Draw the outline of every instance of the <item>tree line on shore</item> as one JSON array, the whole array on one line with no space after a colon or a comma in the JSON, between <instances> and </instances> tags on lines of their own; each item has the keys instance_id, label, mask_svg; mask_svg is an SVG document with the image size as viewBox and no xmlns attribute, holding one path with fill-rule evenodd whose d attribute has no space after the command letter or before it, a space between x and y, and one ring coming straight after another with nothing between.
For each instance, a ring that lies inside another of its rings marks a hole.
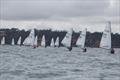
<instances>
[{"instance_id":1,"label":"tree line on shore","mask_svg":"<svg viewBox=\"0 0 120 80\"><path fill-rule=\"evenodd\" d=\"M12 42L12 38L14 38L15 42L16 46L17 44L17 42L20 36L21 36L21 45L22 45L25 39L26 39L30 32L30 30L27 31L23 29L24 30L20 30L16 28L11 28L13 29L0 29L0 43L3 36L5 36L5 44L10 45ZM67 32L68 31L53 31L50 29L41 30L35 29L35 36L38 36L38 45L39 45L41 44L42 36L45 35L45 41L46 39L45 43L46 41L46 46L50 46L50 44L53 37L55 43L56 40L58 36L59 38L59 46L63 46L62 41L64 38ZM98 32L90 33L92 32L87 32L85 46L88 47L99 47L100 41L102 36L102 32ZM112 36L112 47L116 48L120 48L120 34L117 33L115 34L112 33L111 38ZM77 46L76 43L78 38L80 34L80 32L77 32L73 31L72 35L72 39L71 44L76 47Z\"/></svg>"}]
</instances>

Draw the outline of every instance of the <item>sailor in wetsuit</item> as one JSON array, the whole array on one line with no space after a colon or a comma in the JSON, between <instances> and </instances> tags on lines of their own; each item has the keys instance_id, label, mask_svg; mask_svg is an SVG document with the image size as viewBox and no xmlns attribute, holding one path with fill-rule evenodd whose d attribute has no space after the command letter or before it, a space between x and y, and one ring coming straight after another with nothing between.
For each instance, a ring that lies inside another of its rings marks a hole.
<instances>
[{"instance_id":1,"label":"sailor in wetsuit","mask_svg":"<svg viewBox=\"0 0 120 80\"><path fill-rule=\"evenodd\" d=\"M85 48L83 48L83 52L87 52L87 49Z\"/></svg>"},{"instance_id":2,"label":"sailor in wetsuit","mask_svg":"<svg viewBox=\"0 0 120 80\"><path fill-rule=\"evenodd\" d=\"M72 47L67 47L67 48L70 52L72 49Z\"/></svg>"},{"instance_id":3,"label":"sailor in wetsuit","mask_svg":"<svg viewBox=\"0 0 120 80\"><path fill-rule=\"evenodd\" d=\"M111 49L111 54L114 54L115 52L115 51L112 47Z\"/></svg>"}]
</instances>

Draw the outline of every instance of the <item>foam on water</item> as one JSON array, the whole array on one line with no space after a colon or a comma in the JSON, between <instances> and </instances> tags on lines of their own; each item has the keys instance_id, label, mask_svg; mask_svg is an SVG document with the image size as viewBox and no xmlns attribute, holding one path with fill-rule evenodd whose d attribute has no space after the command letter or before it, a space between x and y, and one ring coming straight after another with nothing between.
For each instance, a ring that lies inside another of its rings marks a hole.
<instances>
[{"instance_id":1,"label":"foam on water","mask_svg":"<svg viewBox=\"0 0 120 80\"><path fill-rule=\"evenodd\" d=\"M13 46L3 45L5 46L0 46L0 80L120 80L120 49L115 49L116 53L117 54L111 54L107 51L103 49L93 48L88 48L88 52L84 53L78 48L73 48L73 51L69 52L66 48L60 48L46 47L48 48L41 47L34 49L30 48L32 47L18 46Z\"/></svg>"}]
</instances>

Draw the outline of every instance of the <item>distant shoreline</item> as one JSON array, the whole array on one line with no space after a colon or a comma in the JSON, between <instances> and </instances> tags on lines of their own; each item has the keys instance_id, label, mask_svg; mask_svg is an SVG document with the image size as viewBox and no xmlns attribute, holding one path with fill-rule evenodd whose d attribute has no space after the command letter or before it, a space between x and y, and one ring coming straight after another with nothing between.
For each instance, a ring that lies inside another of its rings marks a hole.
<instances>
[{"instance_id":1,"label":"distant shoreline","mask_svg":"<svg viewBox=\"0 0 120 80\"><path fill-rule=\"evenodd\" d=\"M18 39L21 35L22 39L22 44L23 42L28 35L29 35L30 31L31 30L27 30L27 31L23 29L24 30L20 30L17 28L14 28L10 29L0 29L0 41L4 35L6 38L6 41L5 41L7 45L11 44L11 41L13 37L15 40L15 44L17 44ZM46 43L48 47L50 44L52 36L56 41L57 36L58 37L60 38L60 46L62 46L62 43L61 43L63 39L67 32L68 31L63 30L65 31L60 31L56 30L55 32L55 30L53 31L50 29L45 29L41 30L35 29L35 35L37 35L39 39L38 38L38 42L40 42L40 39L44 34L46 37L47 42ZM102 32L98 32L90 33L92 32L87 32L86 41L85 45L87 46L85 47L99 47L99 44L102 36ZM113 34L112 32L112 46L115 48L120 48L120 34L118 33ZM78 38L78 37L80 34L80 32L75 32L74 30L72 37L74 40L73 45L76 46L76 42ZM3 33L4 31L4 34Z\"/></svg>"}]
</instances>

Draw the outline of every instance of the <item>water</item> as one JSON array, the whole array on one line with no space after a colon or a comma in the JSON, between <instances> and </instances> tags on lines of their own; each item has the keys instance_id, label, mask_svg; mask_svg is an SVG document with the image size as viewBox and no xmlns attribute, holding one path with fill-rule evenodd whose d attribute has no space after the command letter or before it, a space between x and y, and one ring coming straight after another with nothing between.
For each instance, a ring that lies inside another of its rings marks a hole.
<instances>
[{"instance_id":1,"label":"water","mask_svg":"<svg viewBox=\"0 0 120 80\"><path fill-rule=\"evenodd\" d=\"M116 49L115 48L116 54L111 54L107 51L103 49L93 48L88 48L88 52L84 53L78 48L73 48L73 51L69 52L66 48L52 48L54 47L42 48L40 47L36 49L32 49L31 47L27 47L23 46L22 47L18 46L10 46L6 45L4 46L0 46L0 80L120 80L120 48Z\"/></svg>"}]
</instances>

